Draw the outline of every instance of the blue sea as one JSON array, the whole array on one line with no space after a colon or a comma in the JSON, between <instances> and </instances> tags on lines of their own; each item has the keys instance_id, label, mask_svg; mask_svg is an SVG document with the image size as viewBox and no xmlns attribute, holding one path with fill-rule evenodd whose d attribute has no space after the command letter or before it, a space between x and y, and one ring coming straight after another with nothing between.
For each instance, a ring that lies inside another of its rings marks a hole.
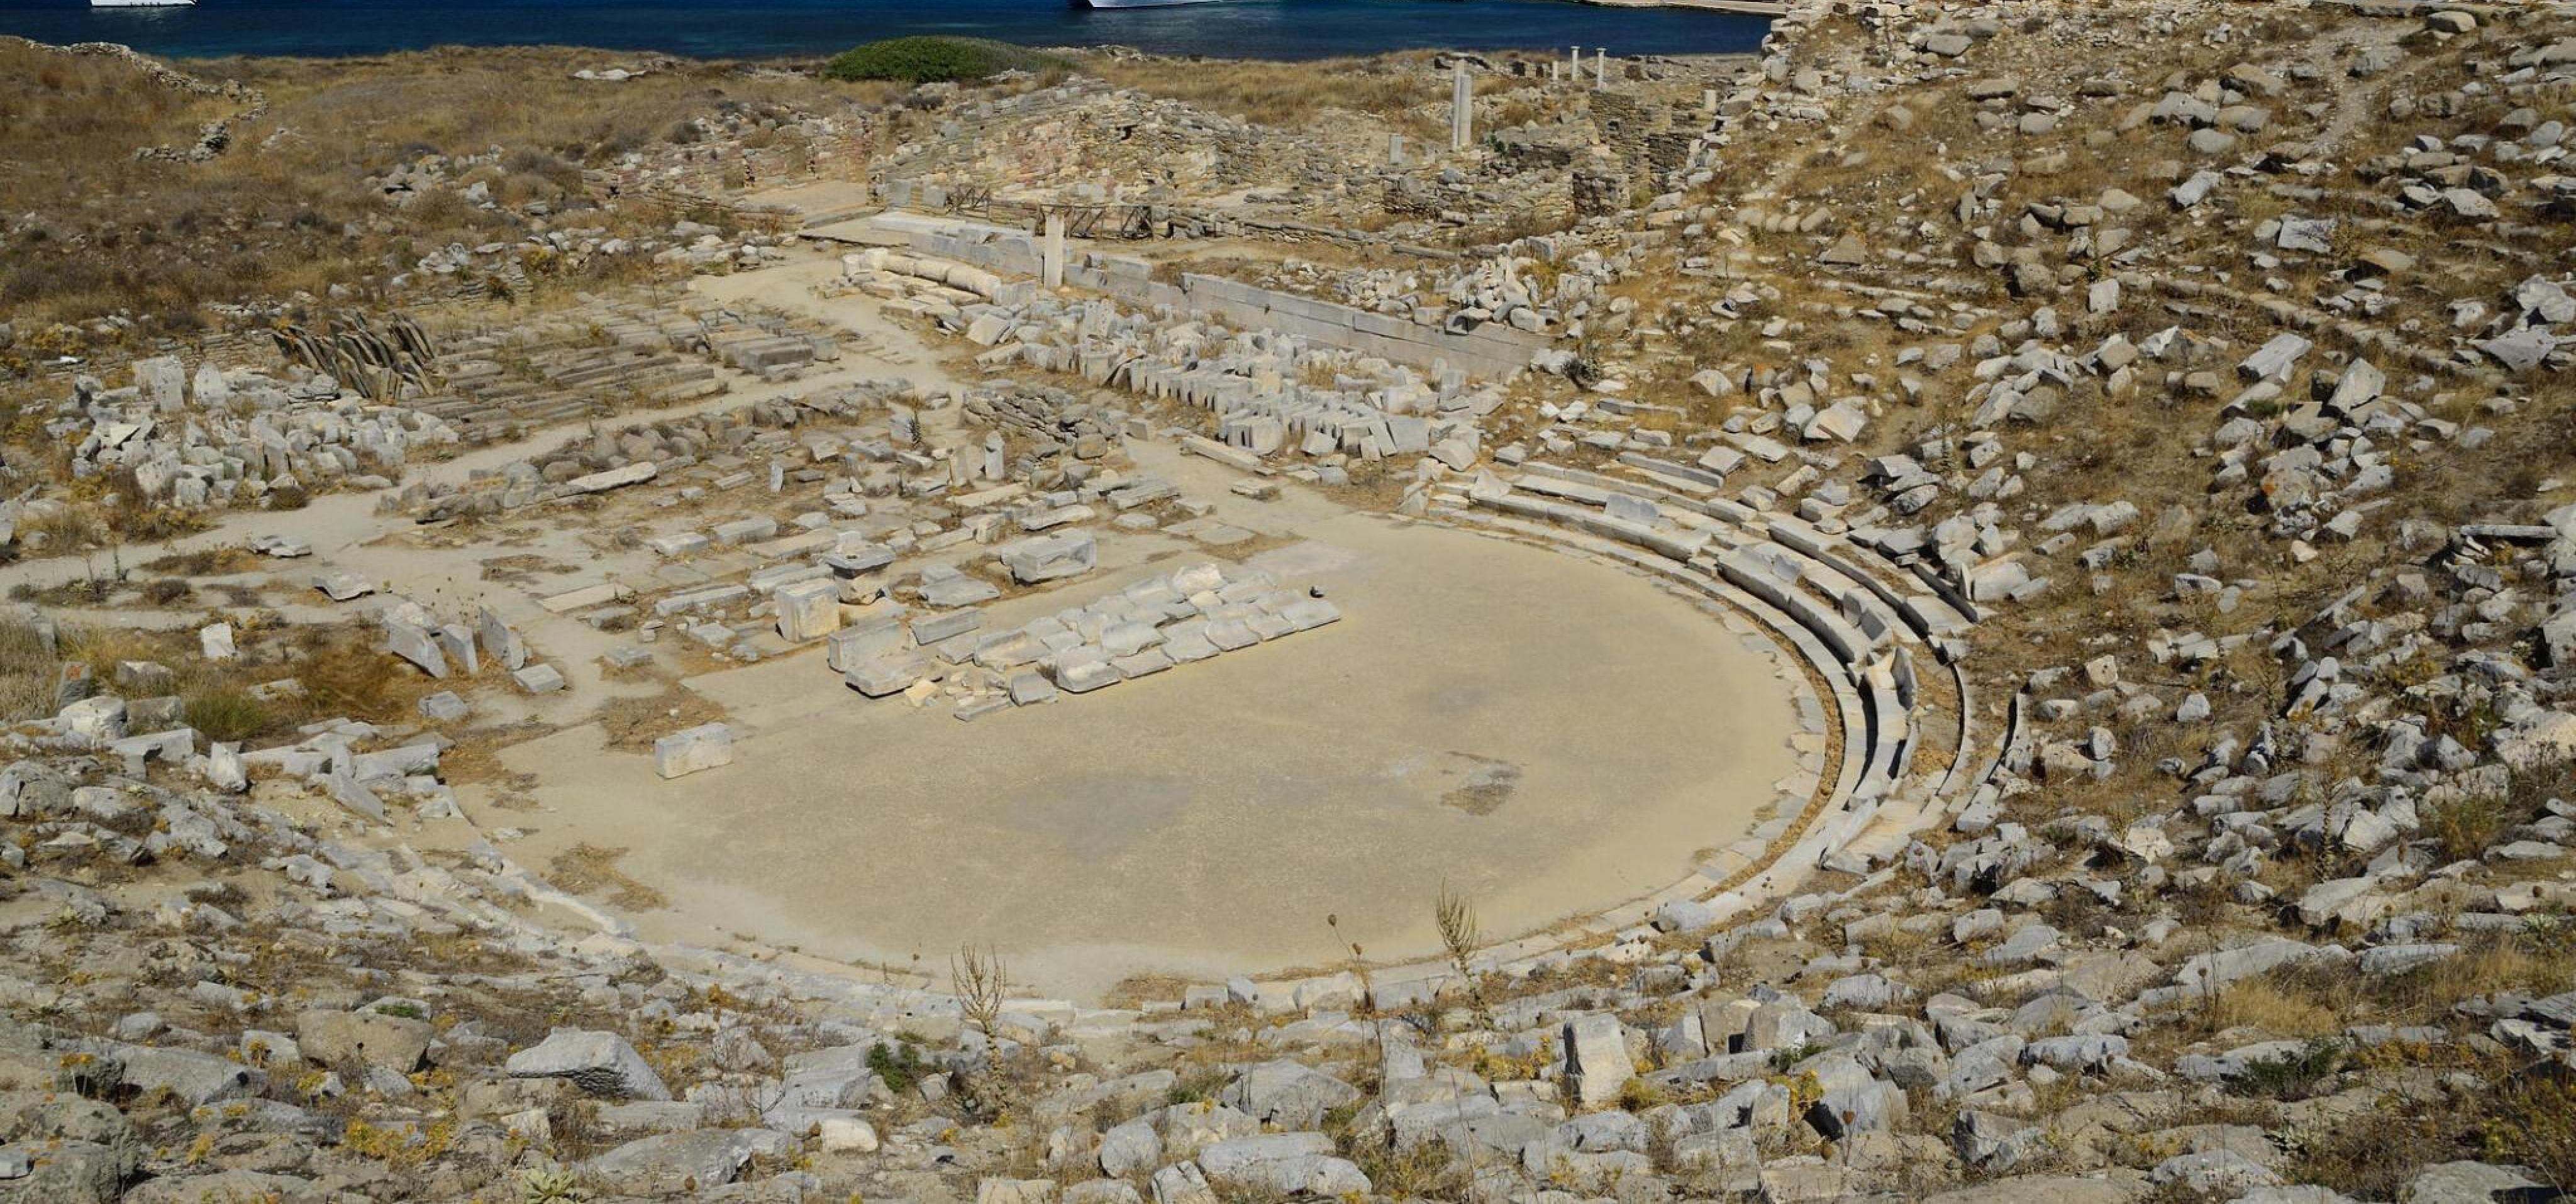
<instances>
[{"instance_id":1,"label":"blue sea","mask_svg":"<svg viewBox=\"0 0 2576 1204\"><path fill-rule=\"evenodd\" d=\"M915 34L970 35L1038 45L1125 45L1160 54L1304 59L1431 47L1470 49L1608 48L1612 55L1751 52L1768 28L1766 19L1686 10L1603 8L1551 0L1236 0L1161 9L1089 10L1058 0L205 0L190 9L92 9L82 0L0 0L0 32L52 43L111 41L167 56L287 55L348 56L448 45L558 44L710 57L820 56L872 39Z\"/></svg>"}]
</instances>

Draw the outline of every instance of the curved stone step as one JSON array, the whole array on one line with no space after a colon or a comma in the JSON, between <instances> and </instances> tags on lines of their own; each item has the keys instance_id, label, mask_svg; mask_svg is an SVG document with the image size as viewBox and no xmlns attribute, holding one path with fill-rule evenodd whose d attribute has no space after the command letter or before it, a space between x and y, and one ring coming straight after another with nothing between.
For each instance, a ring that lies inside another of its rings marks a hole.
<instances>
[{"instance_id":1,"label":"curved stone step","mask_svg":"<svg viewBox=\"0 0 2576 1204\"><path fill-rule=\"evenodd\" d=\"M1937 647L1940 641L1974 625L1970 620L1929 589L1902 593L1887 580L1887 574L1900 574L1912 582L1912 575L1874 550L1846 539L1839 541L1807 526L1784 519L1775 519L1766 526L1772 539L1797 549L1843 574L1875 595L1916 637ZM1886 574L1869 570L1862 561L1874 560L1885 567ZM1843 552L1846 547L1858 554L1846 557Z\"/></svg>"},{"instance_id":2,"label":"curved stone step","mask_svg":"<svg viewBox=\"0 0 2576 1204\"><path fill-rule=\"evenodd\" d=\"M1838 574L1782 545L1765 545L1760 548L1735 548L1716 560L1719 577L1760 599L1762 604L1789 617L1823 643L1841 673L1824 672L1829 680L1863 685L1863 661L1876 650L1878 642L1823 603L1822 594L1798 587L1812 573L1818 591L1828 590L1866 606L1876 598ZM1858 766L1837 789L1840 796L1882 796L1893 791L1902 780L1911 745L1908 712L1890 690L1855 692L1861 705L1844 707L1847 769ZM1650 549L1680 561L1672 536L1643 524L1598 513L1585 506L1488 490L1469 493L1476 504L1565 526ZM1550 476L1561 496L1583 499L1618 496L1563 476ZM1894 615L1881 611L1882 628L1894 628Z\"/></svg>"},{"instance_id":3,"label":"curved stone step","mask_svg":"<svg viewBox=\"0 0 2576 1204\"><path fill-rule=\"evenodd\" d=\"M1896 642L1944 645L1928 636L1955 631L1968 617L1929 608L1922 595L1899 591L1800 523L1772 531L1770 517L1722 499L1693 499L1547 465L1540 475L1564 487L1518 492L1490 477L1473 489L1438 486L1433 517L1502 537L1527 540L1631 568L1716 600L1752 619L1829 685L1845 738L1835 782L1811 806L1789 841L1746 881L1711 895L1701 894L1724 880L1706 868L1640 900L1600 913L1577 930L1593 936L1632 930L1665 900L1702 897L1727 920L1784 895L1819 866L1864 870L1893 856L1924 823L1958 805L1960 792L1987 784L2009 752L1981 761L1976 745L1973 695L1963 665L1948 663L1959 700L1956 751L1939 784L1905 789L1922 728L1939 716L1909 684L1911 665L1869 659L1885 645L1867 638L1829 598L1864 599ZM1566 941L1534 936L1491 949L1479 962L1508 968L1558 956ZM1691 529L1694 539L1606 511L1614 494L1657 506L1654 516ZM1748 539L1731 545L1720 534L1731 525ZM1908 621L1902 602L1925 612ZM1674 554L1693 545L1703 550L1689 557Z\"/></svg>"}]
</instances>

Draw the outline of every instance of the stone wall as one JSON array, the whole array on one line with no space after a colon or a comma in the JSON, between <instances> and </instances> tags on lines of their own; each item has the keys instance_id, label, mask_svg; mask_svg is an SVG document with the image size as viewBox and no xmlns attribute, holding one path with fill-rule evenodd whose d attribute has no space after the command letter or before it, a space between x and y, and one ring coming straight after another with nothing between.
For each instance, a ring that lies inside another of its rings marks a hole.
<instances>
[{"instance_id":1,"label":"stone wall","mask_svg":"<svg viewBox=\"0 0 2576 1204\"><path fill-rule=\"evenodd\" d=\"M613 183L623 195L661 190L710 198L750 188L765 188L824 179L857 179L866 177L875 154L877 133L873 125L859 118L812 119L780 132L767 145L747 146L737 141L717 141L661 147L648 155L634 155L614 166L586 173L596 183Z\"/></svg>"},{"instance_id":2,"label":"stone wall","mask_svg":"<svg viewBox=\"0 0 2576 1204\"><path fill-rule=\"evenodd\" d=\"M1212 276L1185 274L1181 287L1190 299L1190 312L1209 315L1242 329L1272 329L1330 346L1339 347L1428 370L1437 365L1458 369L1475 378L1503 379L1528 366L1533 353L1549 345L1549 338L1491 322L1461 334L1400 318Z\"/></svg>"},{"instance_id":3,"label":"stone wall","mask_svg":"<svg viewBox=\"0 0 2576 1204\"><path fill-rule=\"evenodd\" d=\"M1186 273L1178 285L1153 279L1152 265L1143 259L1069 247L1066 282L1148 310L1167 306L1175 312L1211 318L1244 330L1268 329L1428 371L1443 365L1477 378L1502 380L1527 367L1533 354L1551 344L1549 337L1491 322L1461 334L1397 317L1212 276ZM904 232L913 252L961 261L1013 276L1036 277L1041 271L1037 237L1020 230L947 220L908 218L893 227Z\"/></svg>"},{"instance_id":4,"label":"stone wall","mask_svg":"<svg viewBox=\"0 0 2576 1204\"><path fill-rule=\"evenodd\" d=\"M1640 171L1660 176L1686 167L1699 132L1690 111L1612 91L1597 91L1591 97L1592 119L1600 138L1632 172Z\"/></svg>"},{"instance_id":5,"label":"stone wall","mask_svg":"<svg viewBox=\"0 0 2576 1204\"><path fill-rule=\"evenodd\" d=\"M877 166L878 181L897 180L951 168L989 156L996 138L1024 135L1028 122L1069 112L1108 92L1107 86L1097 81L1075 81L1053 88L980 102L960 108L941 118L935 137L909 139L898 153Z\"/></svg>"}]
</instances>

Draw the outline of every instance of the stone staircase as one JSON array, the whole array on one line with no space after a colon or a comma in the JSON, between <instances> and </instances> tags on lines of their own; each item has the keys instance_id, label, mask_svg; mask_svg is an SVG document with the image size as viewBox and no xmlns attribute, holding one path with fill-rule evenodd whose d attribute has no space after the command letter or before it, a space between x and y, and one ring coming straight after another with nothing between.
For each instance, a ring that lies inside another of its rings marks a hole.
<instances>
[{"instance_id":1,"label":"stone staircase","mask_svg":"<svg viewBox=\"0 0 2576 1204\"><path fill-rule=\"evenodd\" d=\"M751 372L774 366L788 358L773 355L751 368L745 357L726 354L726 349L778 336L740 316L692 308L596 303L513 326L487 328L445 337L436 365L443 392L415 404L455 425L469 441L485 441L507 431L672 404L723 392L715 360L726 359ZM822 357L811 339L798 339L803 364Z\"/></svg>"}]
</instances>

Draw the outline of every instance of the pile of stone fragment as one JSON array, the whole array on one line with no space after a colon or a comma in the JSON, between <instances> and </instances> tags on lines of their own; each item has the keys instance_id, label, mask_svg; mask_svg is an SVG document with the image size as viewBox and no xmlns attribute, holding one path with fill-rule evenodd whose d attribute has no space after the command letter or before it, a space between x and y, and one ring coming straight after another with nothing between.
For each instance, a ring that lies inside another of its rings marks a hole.
<instances>
[{"instance_id":1,"label":"pile of stone fragment","mask_svg":"<svg viewBox=\"0 0 2576 1204\"><path fill-rule=\"evenodd\" d=\"M957 717L968 720L1008 707L1040 704L1067 694L1084 694L1333 623L1341 617L1337 606L1310 591L1285 589L1264 570L1199 563L1146 579L1091 603L1061 610L1015 628L985 629L983 611L973 607L919 615L884 614L837 632L828 641L829 663L853 689L873 699L901 695L918 704L952 699ZM1026 563L1007 548L1003 559L1019 574Z\"/></svg>"},{"instance_id":2,"label":"pile of stone fragment","mask_svg":"<svg viewBox=\"0 0 2576 1204\"><path fill-rule=\"evenodd\" d=\"M131 386L111 390L93 378L80 376L60 418L48 423L48 432L73 443L71 471L77 479L129 470L145 502L191 508L257 505L267 493L285 488L318 493L334 481L375 489L391 484L414 449L457 442L457 433L436 416L407 406L376 404L347 391L331 377L295 367L283 381L249 369L225 369L208 360L189 378L176 356L135 361Z\"/></svg>"}]
</instances>

